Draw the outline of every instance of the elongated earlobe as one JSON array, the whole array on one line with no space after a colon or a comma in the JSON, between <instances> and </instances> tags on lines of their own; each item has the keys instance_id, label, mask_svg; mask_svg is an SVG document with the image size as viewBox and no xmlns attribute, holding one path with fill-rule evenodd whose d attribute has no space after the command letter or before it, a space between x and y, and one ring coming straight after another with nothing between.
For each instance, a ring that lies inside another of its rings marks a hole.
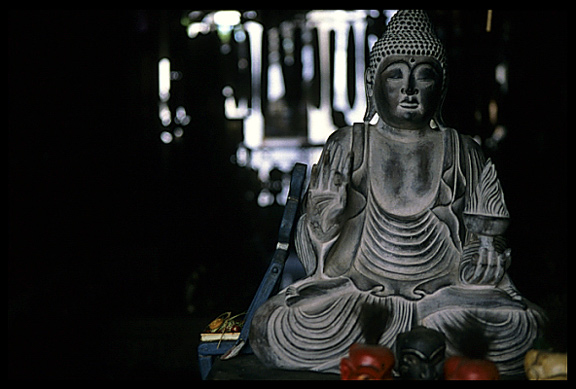
<instances>
[{"instance_id":1,"label":"elongated earlobe","mask_svg":"<svg viewBox=\"0 0 576 389\"><path fill-rule=\"evenodd\" d=\"M376 110L373 103L373 98L367 95L367 106L363 121L365 122L363 123L369 123L373 118L376 112Z\"/></svg>"},{"instance_id":2,"label":"elongated earlobe","mask_svg":"<svg viewBox=\"0 0 576 389\"><path fill-rule=\"evenodd\" d=\"M363 119L364 123L369 123L372 119L376 113L375 106L373 100L373 82L369 80L369 73L368 68L364 75L365 86L366 100L367 105L365 114Z\"/></svg>"}]
</instances>

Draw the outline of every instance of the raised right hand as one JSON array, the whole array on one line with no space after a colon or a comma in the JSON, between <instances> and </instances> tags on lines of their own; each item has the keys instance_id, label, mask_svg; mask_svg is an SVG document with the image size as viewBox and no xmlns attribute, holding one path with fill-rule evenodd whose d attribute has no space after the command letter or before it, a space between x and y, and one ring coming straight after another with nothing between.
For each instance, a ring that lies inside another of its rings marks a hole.
<instances>
[{"instance_id":1,"label":"raised right hand","mask_svg":"<svg viewBox=\"0 0 576 389\"><path fill-rule=\"evenodd\" d=\"M352 170L352 153L348 152L344 157L344 151L340 145L336 145L332 148L326 148L318 164L313 165L308 193L307 206L307 212L310 224L310 228L315 236L322 241L327 241L333 238L339 233L343 221L343 215L346 207L348 194L347 192Z\"/></svg>"}]
</instances>

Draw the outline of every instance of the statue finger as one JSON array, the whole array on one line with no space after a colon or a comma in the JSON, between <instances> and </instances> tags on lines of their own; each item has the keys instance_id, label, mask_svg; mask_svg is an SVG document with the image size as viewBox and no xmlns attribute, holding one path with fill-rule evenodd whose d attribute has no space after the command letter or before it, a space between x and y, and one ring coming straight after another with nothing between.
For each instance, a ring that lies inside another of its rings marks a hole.
<instances>
[{"instance_id":1,"label":"statue finger","mask_svg":"<svg viewBox=\"0 0 576 389\"><path fill-rule=\"evenodd\" d=\"M498 257L495 271L494 275L494 279L495 283L497 283L501 280L504 275L505 271L505 265L506 259L504 254L499 254Z\"/></svg>"},{"instance_id":2,"label":"statue finger","mask_svg":"<svg viewBox=\"0 0 576 389\"><path fill-rule=\"evenodd\" d=\"M333 190L338 189L334 187L341 186L341 160L342 148L338 145L332 150L331 157L331 161L328 167L329 171L329 176L327 179L327 185L326 189Z\"/></svg>"},{"instance_id":3,"label":"statue finger","mask_svg":"<svg viewBox=\"0 0 576 389\"><path fill-rule=\"evenodd\" d=\"M511 251L513 251L509 248L508 248L503 252L503 256L502 258L504 270L505 271L510 267L512 258L511 257Z\"/></svg>"},{"instance_id":4,"label":"statue finger","mask_svg":"<svg viewBox=\"0 0 576 389\"><path fill-rule=\"evenodd\" d=\"M499 261L498 257L498 253L494 250L487 250L485 258L485 264L483 265L484 271L479 283L484 284L488 284L493 283L496 278L497 268L497 264Z\"/></svg>"},{"instance_id":5,"label":"statue finger","mask_svg":"<svg viewBox=\"0 0 576 389\"><path fill-rule=\"evenodd\" d=\"M336 187L337 188L343 185L344 183L344 178L343 174L338 171L335 171L332 175L332 185Z\"/></svg>"},{"instance_id":6,"label":"statue finger","mask_svg":"<svg viewBox=\"0 0 576 389\"><path fill-rule=\"evenodd\" d=\"M495 250L488 250L486 258L486 267L494 267L496 266L498 261L499 261L498 254Z\"/></svg>"},{"instance_id":7,"label":"statue finger","mask_svg":"<svg viewBox=\"0 0 576 389\"><path fill-rule=\"evenodd\" d=\"M330 165L331 159L331 149L330 147L326 147L324 150L324 151L321 158L322 160L323 167L327 167Z\"/></svg>"},{"instance_id":8,"label":"statue finger","mask_svg":"<svg viewBox=\"0 0 576 389\"><path fill-rule=\"evenodd\" d=\"M336 145L333 151L331 165L339 170L341 170L342 166L341 167L342 159L342 148L340 145Z\"/></svg>"},{"instance_id":9,"label":"statue finger","mask_svg":"<svg viewBox=\"0 0 576 389\"><path fill-rule=\"evenodd\" d=\"M347 205L347 196L346 189L345 191L344 189L339 197L339 202L338 204L339 208L341 211L343 213Z\"/></svg>"},{"instance_id":10,"label":"statue finger","mask_svg":"<svg viewBox=\"0 0 576 389\"><path fill-rule=\"evenodd\" d=\"M318 175L318 188L325 189L327 188L327 181L329 177L330 163L331 156L331 152L330 148L326 148L323 153L321 158L321 162L318 169L319 170Z\"/></svg>"},{"instance_id":11,"label":"statue finger","mask_svg":"<svg viewBox=\"0 0 576 389\"><path fill-rule=\"evenodd\" d=\"M333 191L335 190L334 180L335 174L338 170L338 164L340 159L341 151L341 147L337 145L335 147L327 149L326 158L323 165L322 179L321 183L324 190Z\"/></svg>"},{"instance_id":12,"label":"statue finger","mask_svg":"<svg viewBox=\"0 0 576 389\"><path fill-rule=\"evenodd\" d=\"M314 163L311 169L310 182L309 187L310 189L314 189L318 187L318 165Z\"/></svg>"},{"instance_id":13,"label":"statue finger","mask_svg":"<svg viewBox=\"0 0 576 389\"><path fill-rule=\"evenodd\" d=\"M350 182L352 171L353 156L353 152L349 152L344 160L343 166L342 169L342 173L344 182L346 183Z\"/></svg>"},{"instance_id":14,"label":"statue finger","mask_svg":"<svg viewBox=\"0 0 576 389\"><path fill-rule=\"evenodd\" d=\"M496 276L498 281L499 281L504 277L505 273L509 266L511 261L511 249L507 248L503 253L498 256L498 271Z\"/></svg>"},{"instance_id":15,"label":"statue finger","mask_svg":"<svg viewBox=\"0 0 576 389\"><path fill-rule=\"evenodd\" d=\"M476 261L474 273L471 278L470 282L473 283L478 283L483 277L484 279L484 274L486 267L486 262L487 250L483 248L482 247L479 251L477 260Z\"/></svg>"}]
</instances>

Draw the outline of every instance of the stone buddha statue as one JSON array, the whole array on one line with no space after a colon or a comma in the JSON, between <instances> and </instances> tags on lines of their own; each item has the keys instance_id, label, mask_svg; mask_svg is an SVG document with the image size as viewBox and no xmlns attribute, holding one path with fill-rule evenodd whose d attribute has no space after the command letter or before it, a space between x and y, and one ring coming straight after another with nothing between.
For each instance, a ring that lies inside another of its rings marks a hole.
<instances>
[{"instance_id":1,"label":"stone buddha statue","mask_svg":"<svg viewBox=\"0 0 576 389\"><path fill-rule=\"evenodd\" d=\"M509 217L494 165L485 158L478 144L470 138L444 125L440 112L446 91L447 72L445 51L424 11L408 10L395 13L382 37L374 44L365 76L365 86L368 104L363 123L337 130L328 138L318 163L314 165L295 234L296 251L308 275L281 291L262 305L253 318L250 342L255 353L263 363L276 368L338 373L340 360L347 355L349 346L364 339L357 317L363 304L380 304L391 313L378 344L394 349L396 336L419 325L446 334L446 356L458 354L458 345L443 329L465 328L470 322L481 323L493 341L487 357L498 365L501 375L522 374L524 357L538 334L543 316L539 309L521 296L505 273L512 257L502 238ZM370 124L377 113L379 119L375 125Z\"/></svg>"}]
</instances>

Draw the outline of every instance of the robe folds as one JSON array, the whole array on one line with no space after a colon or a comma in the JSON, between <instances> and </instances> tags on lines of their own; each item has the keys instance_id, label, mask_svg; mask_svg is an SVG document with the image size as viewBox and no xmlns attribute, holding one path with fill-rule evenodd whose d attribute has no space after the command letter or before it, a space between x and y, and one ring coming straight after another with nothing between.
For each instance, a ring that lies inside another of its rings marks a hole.
<instances>
[{"instance_id":1,"label":"robe folds","mask_svg":"<svg viewBox=\"0 0 576 389\"><path fill-rule=\"evenodd\" d=\"M305 202L296 228L295 239L297 253L307 273L307 277L298 281L267 301L256 313L253 319L250 338L252 349L264 364L277 368L338 373L340 360L347 356L350 345L364 340L358 318L363 303L380 304L388 309L390 318L378 343L393 348L396 335L420 324L447 334L447 353L458 354L458 346L448 335L448 328L459 328L471 322L482 323L493 340L488 357L498 364L501 375L522 373L522 360L537 335L541 317L537 308L521 298L507 276L497 286L481 287L464 285L459 274L461 262L478 247L478 239L465 228L462 215L466 202L472 195L486 160L476 142L450 128L441 128L443 142L440 175L429 201L411 214L396 215L388 209L379 190L382 181L375 178L373 141L375 127L357 124L334 132L328 140L318 164L319 168L327 168L322 159L327 155L346 157L347 153L325 152L337 149L353 151L353 163L344 222L338 235L329 242L319 242L311 235Z\"/></svg>"}]
</instances>

